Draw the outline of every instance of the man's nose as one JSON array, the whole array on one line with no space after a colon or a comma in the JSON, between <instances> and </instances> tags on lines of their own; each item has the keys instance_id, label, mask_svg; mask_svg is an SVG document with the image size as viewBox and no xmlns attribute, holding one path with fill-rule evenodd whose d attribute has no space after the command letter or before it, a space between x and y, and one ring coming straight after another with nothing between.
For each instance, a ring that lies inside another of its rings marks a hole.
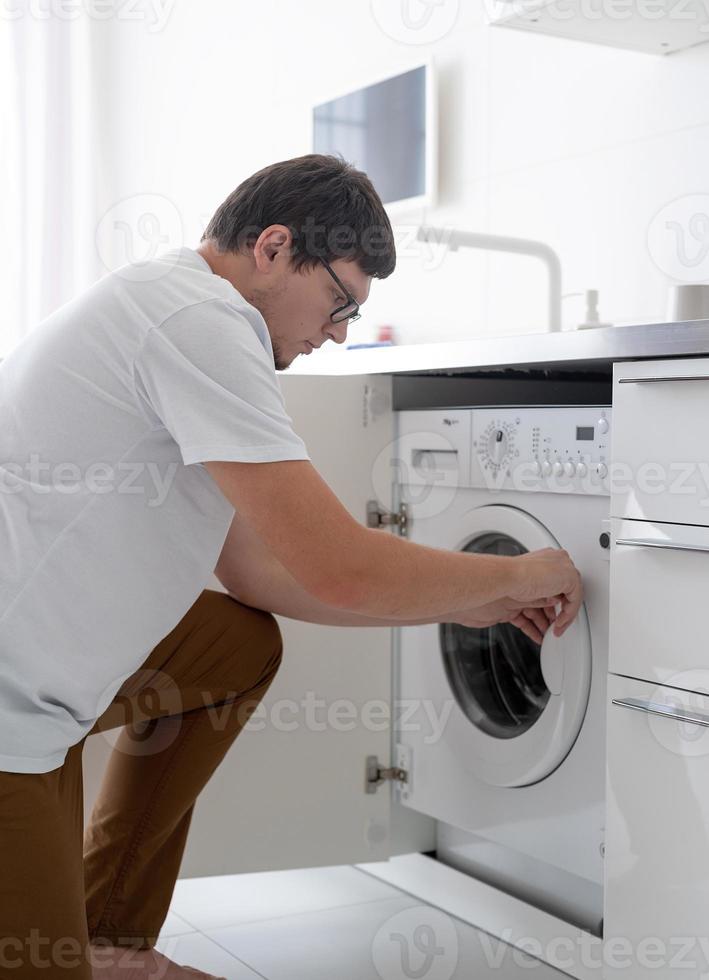
<instances>
[{"instance_id":1,"label":"man's nose","mask_svg":"<svg viewBox=\"0 0 709 980\"><path fill-rule=\"evenodd\" d=\"M348 320L337 323L333 323L328 320L328 324L324 332L334 341L339 344L344 343L347 337Z\"/></svg>"}]
</instances>

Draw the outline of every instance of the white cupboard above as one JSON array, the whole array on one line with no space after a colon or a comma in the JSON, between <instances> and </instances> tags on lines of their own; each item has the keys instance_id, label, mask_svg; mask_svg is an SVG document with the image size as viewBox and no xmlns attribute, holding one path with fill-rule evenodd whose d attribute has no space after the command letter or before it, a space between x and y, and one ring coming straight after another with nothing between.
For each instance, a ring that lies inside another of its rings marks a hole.
<instances>
[{"instance_id":1,"label":"white cupboard above","mask_svg":"<svg viewBox=\"0 0 709 980\"><path fill-rule=\"evenodd\" d=\"M485 5L489 21L492 25L512 28L659 55L677 52L708 40L707 30L709 18L703 0L486 0Z\"/></svg>"}]
</instances>

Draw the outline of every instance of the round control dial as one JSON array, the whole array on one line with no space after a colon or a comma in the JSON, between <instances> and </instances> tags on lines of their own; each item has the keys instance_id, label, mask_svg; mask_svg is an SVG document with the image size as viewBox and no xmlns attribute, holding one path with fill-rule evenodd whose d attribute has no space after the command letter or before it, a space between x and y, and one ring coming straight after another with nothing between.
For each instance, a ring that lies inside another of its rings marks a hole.
<instances>
[{"instance_id":1,"label":"round control dial","mask_svg":"<svg viewBox=\"0 0 709 980\"><path fill-rule=\"evenodd\" d=\"M479 452L483 463L486 468L490 468L496 471L508 465L512 456L516 454L515 444L516 428L514 424L508 422L495 420L488 425L482 435L479 445Z\"/></svg>"}]
</instances>

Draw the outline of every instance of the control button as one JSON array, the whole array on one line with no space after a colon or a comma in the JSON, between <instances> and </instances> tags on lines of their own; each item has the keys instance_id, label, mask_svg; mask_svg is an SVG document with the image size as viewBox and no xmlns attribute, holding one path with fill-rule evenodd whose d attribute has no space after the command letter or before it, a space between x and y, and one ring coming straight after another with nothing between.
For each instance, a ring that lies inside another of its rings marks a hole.
<instances>
[{"instance_id":1,"label":"control button","mask_svg":"<svg viewBox=\"0 0 709 980\"><path fill-rule=\"evenodd\" d=\"M542 464L542 471L545 476L549 476L552 471L552 467L550 461L547 459L545 459Z\"/></svg>"},{"instance_id":2,"label":"control button","mask_svg":"<svg viewBox=\"0 0 709 980\"><path fill-rule=\"evenodd\" d=\"M602 479L606 477L608 470L606 464L601 462L597 464L596 471L598 476Z\"/></svg>"},{"instance_id":3,"label":"control button","mask_svg":"<svg viewBox=\"0 0 709 980\"><path fill-rule=\"evenodd\" d=\"M542 473L542 465L539 460L536 460L534 468L536 475L541 475Z\"/></svg>"},{"instance_id":4,"label":"control button","mask_svg":"<svg viewBox=\"0 0 709 980\"><path fill-rule=\"evenodd\" d=\"M579 462L577 468L577 472L578 476L582 478L586 476L587 472L587 467L585 463Z\"/></svg>"},{"instance_id":5,"label":"control button","mask_svg":"<svg viewBox=\"0 0 709 980\"><path fill-rule=\"evenodd\" d=\"M555 475L559 476L563 473L564 469L563 465L558 459L553 466L553 471Z\"/></svg>"},{"instance_id":6,"label":"control button","mask_svg":"<svg viewBox=\"0 0 709 980\"><path fill-rule=\"evenodd\" d=\"M602 532L599 537L599 543L602 548L606 550L610 548L610 536L608 532Z\"/></svg>"},{"instance_id":7,"label":"control button","mask_svg":"<svg viewBox=\"0 0 709 980\"><path fill-rule=\"evenodd\" d=\"M608 432L609 426L608 420L605 418L600 418L597 423L599 431L604 434Z\"/></svg>"},{"instance_id":8,"label":"control button","mask_svg":"<svg viewBox=\"0 0 709 980\"><path fill-rule=\"evenodd\" d=\"M573 477L576 471L576 467L573 461L567 461L564 467L564 471L567 476Z\"/></svg>"}]
</instances>

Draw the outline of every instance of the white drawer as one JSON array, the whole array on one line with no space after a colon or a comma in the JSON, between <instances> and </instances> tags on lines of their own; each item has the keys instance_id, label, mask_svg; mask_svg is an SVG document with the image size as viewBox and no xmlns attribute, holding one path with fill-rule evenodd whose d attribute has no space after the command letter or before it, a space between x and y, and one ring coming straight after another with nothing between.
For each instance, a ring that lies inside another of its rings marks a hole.
<instances>
[{"instance_id":1,"label":"white drawer","mask_svg":"<svg viewBox=\"0 0 709 980\"><path fill-rule=\"evenodd\" d=\"M611 516L657 521L709 525L709 358L622 363L614 365L611 489Z\"/></svg>"},{"instance_id":2,"label":"white drawer","mask_svg":"<svg viewBox=\"0 0 709 980\"><path fill-rule=\"evenodd\" d=\"M707 609L709 605L709 528L615 519L611 523L609 671L689 690L709 692L709 629L707 623Z\"/></svg>"},{"instance_id":3,"label":"white drawer","mask_svg":"<svg viewBox=\"0 0 709 980\"><path fill-rule=\"evenodd\" d=\"M608 676L606 823L604 920L605 966L602 975L607 980L679 980L706 977L709 969L709 944L706 939L709 901L709 698L612 675Z\"/></svg>"}]
</instances>

